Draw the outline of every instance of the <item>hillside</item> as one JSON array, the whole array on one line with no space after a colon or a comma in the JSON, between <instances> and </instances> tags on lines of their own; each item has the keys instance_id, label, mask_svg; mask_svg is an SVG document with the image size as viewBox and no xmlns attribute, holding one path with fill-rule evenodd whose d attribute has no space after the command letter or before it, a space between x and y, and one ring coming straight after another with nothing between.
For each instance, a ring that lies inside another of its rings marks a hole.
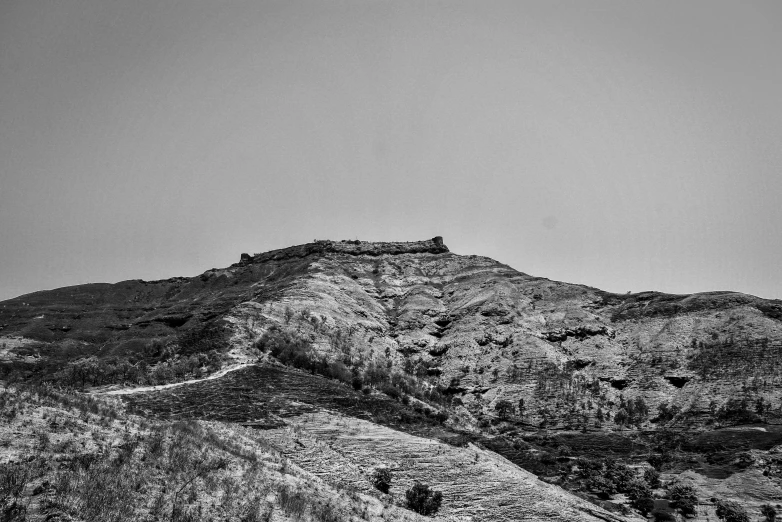
<instances>
[{"instance_id":1,"label":"hillside","mask_svg":"<svg viewBox=\"0 0 782 522\"><path fill-rule=\"evenodd\" d=\"M11 386L0 388L4 418L0 430L0 491L4 520L100 520L229 520L286 522L303 519L333 522L340 520L389 520L420 521L424 518L373 496L363 494L354 488L336 487L301 468L285 456L273 439L258 431L229 424L190 421L174 422L152 421L128 414L120 403L45 388Z\"/></svg>"},{"instance_id":2,"label":"hillside","mask_svg":"<svg viewBox=\"0 0 782 522\"><path fill-rule=\"evenodd\" d=\"M101 392L146 385L146 393L123 395L140 413L165 418L202 418L280 430L302 416L328 411L418 437L455 444L455 439L476 443L545 478L602 503L600 488L580 482L571 459L613 455L641 471L654 454L661 458L664 478L682 477L701 489L699 517L713 512L712 495L737 499L752 509L782 500L774 448L782 442L782 433L774 428L782 416L782 393L779 368L782 352L782 303L731 292L673 295L650 292L622 295L527 275L488 258L453 254L440 238L412 243L387 243L322 241L256 255L243 254L237 264L189 278L87 285L34 293L0 303L0 370L7 380L56 383ZM236 366L241 368L211 381L154 392L154 386L195 379ZM729 442L750 423L761 436ZM326 395L307 394L318 379L331 383ZM620 513L627 502L619 491L606 495ZM263 392L261 383L277 378L271 376L293 375ZM266 376L248 384L247 364ZM695 444L711 432L713 444ZM305 371L285 369L279 362Z\"/></svg>"}]
</instances>

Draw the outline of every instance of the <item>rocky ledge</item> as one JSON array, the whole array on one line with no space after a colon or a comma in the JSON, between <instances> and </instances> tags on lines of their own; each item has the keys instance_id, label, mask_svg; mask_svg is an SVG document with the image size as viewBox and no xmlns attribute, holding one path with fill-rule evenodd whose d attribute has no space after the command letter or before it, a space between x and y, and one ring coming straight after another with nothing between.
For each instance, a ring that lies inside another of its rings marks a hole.
<instances>
[{"instance_id":1,"label":"rocky ledge","mask_svg":"<svg viewBox=\"0 0 782 522\"><path fill-rule=\"evenodd\" d=\"M444 243L442 236L437 236L432 239L412 242L371 242L355 240L343 240L339 241L325 240L315 240L314 242L253 255L243 253L237 266L297 258L301 258L312 255L330 253L338 253L352 255L368 255L372 256L408 254L421 254L426 253L437 254L450 252L448 248Z\"/></svg>"}]
</instances>

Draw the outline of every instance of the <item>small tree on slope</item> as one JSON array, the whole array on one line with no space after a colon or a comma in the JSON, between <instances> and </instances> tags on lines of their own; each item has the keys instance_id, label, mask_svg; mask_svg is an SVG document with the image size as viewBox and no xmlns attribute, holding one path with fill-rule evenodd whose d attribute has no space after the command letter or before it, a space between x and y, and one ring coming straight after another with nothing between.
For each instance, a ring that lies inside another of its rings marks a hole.
<instances>
[{"instance_id":1,"label":"small tree on slope","mask_svg":"<svg viewBox=\"0 0 782 522\"><path fill-rule=\"evenodd\" d=\"M716 515L722 520L726 522L750 522L750 519L745 509L735 502L718 500L716 504Z\"/></svg>"},{"instance_id":2,"label":"small tree on slope","mask_svg":"<svg viewBox=\"0 0 782 522\"><path fill-rule=\"evenodd\" d=\"M388 493L389 491L392 479L392 473L386 468L379 468L374 471L372 478L373 484L375 488L384 493Z\"/></svg>"},{"instance_id":3,"label":"small tree on slope","mask_svg":"<svg viewBox=\"0 0 782 522\"><path fill-rule=\"evenodd\" d=\"M433 515L439 510L442 500L442 493L438 491L434 491L430 490L429 486L421 483L415 483L413 487L406 491L407 507L412 510L422 515L428 516Z\"/></svg>"}]
</instances>

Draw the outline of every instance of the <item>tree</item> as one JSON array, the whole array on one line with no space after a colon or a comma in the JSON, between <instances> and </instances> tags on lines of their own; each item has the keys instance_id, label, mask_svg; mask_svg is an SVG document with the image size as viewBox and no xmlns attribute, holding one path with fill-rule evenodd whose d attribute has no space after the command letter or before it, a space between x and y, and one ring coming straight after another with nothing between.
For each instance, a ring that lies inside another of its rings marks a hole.
<instances>
[{"instance_id":1,"label":"tree","mask_svg":"<svg viewBox=\"0 0 782 522\"><path fill-rule=\"evenodd\" d=\"M627 412L624 408L620 408L619 410L614 417L614 422L618 425L623 425L627 423L629 419L628 413Z\"/></svg>"},{"instance_id":2,"label":"tree","mask_svg":"<svg viewBox=\"0 0 782 522\"><path fill-rule=\"evenodd\" d=\"M775 522L777 513L775 508L769 504L761 505L761 513L764 515L766 522Z\"/></svg>"},{"instance_id":3,"label":"tree","mask_svg":"<svg viewBox=\"0 0 782 522\"><path fill-rule=\"evenodd\" d=\"M626 488L626 494L631 501L631 505L645 516L654 508L654 503L652 491L648 484L643 481L635 479L629 482Z\"/></svg>"},{"instance_id":4,"label":"tree","mask_svg":"<svg viewBox=\"0 0 782 522\"><path fill-rule=\"evenodd\" d=\"M616 484L608 477L604 475L596 475L588 477L584 484L587 489L595 493L601 498L605 500L609 499L613 494L617 493Z\"/></svg>"},{"instance_id":5,"label":"tree","mask_svg":"<svg viewBox=\"0 0 782 522\"><path fill-rule=\"evenodd\" d=\"M694 515L698 501L698 500L694 492L694 488L690 485L678 482L674 482L670 487L668 491L668 496L674 507L680 511L684 515Z\"/></svg>"},{"instance_id":6,"label":"tree","mask_svg":"<svg viewBox=\"0 0 782 522\"><path fill-rule=\"evenodd\" d=\"M729 501L717 500L716 505L716 513L718 517L726 522L750 522L750 519L745 509L735 502Z\"/></svg>"},{"instance_id":7,"label":"tree","mask_svg":"<svg viewBox=\"0 0 782 522\"><path fill-rule=\"evenodd\" d=\"M388 493L391 485L392 477L392 473L386 468L379 468L374 471L372 478L373 486L380 491L384 493Z\"/></svg>"},{"instance_id":8,"label":"tree","mask_svg":"<svg viewBox=\"0 0 782 522\"><path fill-rule=\"evenodd\" d=\"M652 421L663 423L667 422L675 418L681 411L681 407L674 405L670 405L670 406L666 403L661 403L658 407L658 416Z\"/></svg>"},{"instance_id":9,"label":"tree","mask_svg":"<svg viewBox=\"0 0 782 522\"><path fill-rule=\"evenodd\" d=\"M657 488L661 486L660 474L658 470L654 468L647 468L644 472L643 476L644 480L649 486L651 488Z\"/></svg>"},{"instance_id":10,"label":"tree","mask_svg":"<svg viewBox=\"0 0 782 522\"><path fill-rule=\"evenodd\" d=\"M634 402L634 406L631 411L633 412L632 418L630 419L631 423L635 425L640 428L641 424L647 419L649 412L648 407L642 397L638 396Z\"/></svg>"},{"instance_id":11,"label":"tree","mask_svg":"<svg viewBox=\"0 0 782 522\"><path fill-rule=\"evenodd\" d=\"M507 400L499 400L495 405L495 410L501 420L507 420L513 413L514 408L512 403Z\"/></svg>"},{"instance_id":12,"label":"tree","mask_svg":"<svg viewBox=\"0 0 782 522\"><path fill-rule=\"evenodd\" d=\"M412 488L406 491L407 507L412 510L422 515L428 516L433 515L439 510L442 502L442 493L438 491L431 491L428 485L416 482Z\"/></svg>"}]
</instances>

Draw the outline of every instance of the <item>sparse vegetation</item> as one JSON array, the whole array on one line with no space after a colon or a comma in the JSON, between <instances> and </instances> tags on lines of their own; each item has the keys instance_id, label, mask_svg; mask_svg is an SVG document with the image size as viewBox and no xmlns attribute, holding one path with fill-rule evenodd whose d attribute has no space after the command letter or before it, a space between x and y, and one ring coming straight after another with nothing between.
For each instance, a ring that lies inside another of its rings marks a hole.
<instances>
[{"instance_id":1,"label":"sparse vegetation","mask_svg":"<svg viewBox=\"0 0 782 522\"><path fill-rule=\"evenodd\" d=\"M411 375L389 370L387 366L376 361L365 362L360 359L354 359L349 356L349 345L344 335L333 334L331 338L345 355L340 360L331 360L318 354L314 349L311 341L301 333L288 328L272 327L256 343L256 347L262 352L268 353L284 364L337 380L351 386L357 390L370 386L394 399L409 402L410 397L442 407L450 404L450 397L443 389L420 380ZM448 418L447 413L429 408L421 409L421 412L442 422ZM419 375L426 375L426 371L420 371L421 366L412 365L409 370Z\"/></svg>"},{"instance_id":2,"label":"sparse vegetation","mask_svg":"<svg viewBox=\"0 0 782 522\"><path fill-rule=\"evenodd\" d=\"M4 521L25 520L25 516L27 509L21 498L21 494L31 477L31 467L23 464L10 464L4 463L0 465L0 511Z\"/></svg>"},{"instance_id":3,"label":"sparse vegetation","mask_svg":"<svg viewBox=\"0 0 782 522\"><path fill-rule=\"evenodd\" d=\"M207 324L184 332L168 343L158 339L137 345L132 351L116 354L102 355L98 347L83 346L34 344L19 350L18 355L38 354L34 361L9 361L0 363L0 377L12 382L45 383L79 389L110 384L155 385L197 378L220 369L224 359L223 352L227 349L226 332L220 324Z\"/></svg>"},{"instance_id":4,"label":"sparse vegetation","mask_svg":"<svg viewBox=\"0 0 782 522\"><path fill-rule=\"evenodd\" d=\"M761 421L761 417L757 412L757 410L753 411L751 401L746 397L740 398L731 398L724 404L720 406L716 412L716 419L721 422L726 423L733 424L756 423ZM762 412L763 404L761 398L761 406L760 411Z\"/></svg>"},{"instance_id":5,"label":"sparse vegetation","mask_svg":"<svg viewBox=\"0 0 782 522\"><path fill-rule=\"evenodd\" d=\"M148 421L127 415L119 402L99 400L73 391L26 385L0 389L4 409L17 403L21 406L13 422L16 429L33 433L35 424L51 419L57 419L51 435L52 443L44 449L37 443L24 438L13 441L13 452L22 451L15 464L0 464L0 520L17 521L36 519L44 513L65 519L124 522L143 520L193 521L212 520L268 521L273 509L295 519L305 518L325 522L334 522L347 519L346 513L363 513L366 509L365 502L352 491L335 489L298 470L253 431L189 421L171 422ZM67 446L53 441L55 436L73 441ZM30 495L42 495L31 511Z\"/></svg>"}]
</instances>

